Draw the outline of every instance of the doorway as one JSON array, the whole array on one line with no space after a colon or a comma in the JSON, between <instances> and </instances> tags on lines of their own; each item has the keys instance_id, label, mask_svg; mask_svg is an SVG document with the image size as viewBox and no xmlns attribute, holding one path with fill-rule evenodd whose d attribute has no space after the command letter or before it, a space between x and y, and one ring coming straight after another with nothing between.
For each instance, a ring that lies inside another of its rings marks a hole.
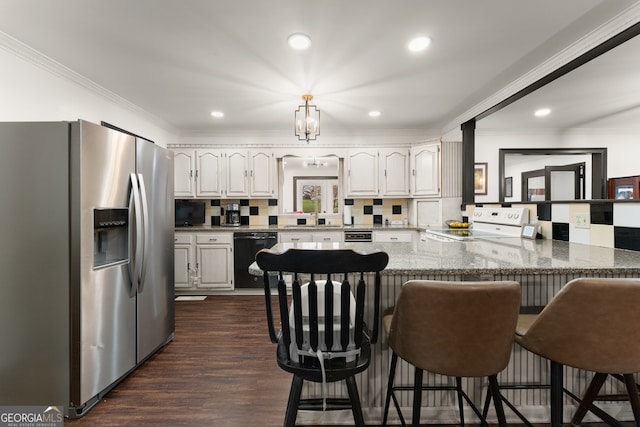
<instances>
[{"instance_id":1,"label":"doorway","mask_svg":"<svg viewBox=\"0 0 640 427\"><path fill-rule=\"evenodd\" d=\"M585 162L558 166L547 166L543 169L531 171L522 172L522 194L526 201L544 201L577 200L584 200L586 188L585 185Z\"/></svg>"}]
</instances>

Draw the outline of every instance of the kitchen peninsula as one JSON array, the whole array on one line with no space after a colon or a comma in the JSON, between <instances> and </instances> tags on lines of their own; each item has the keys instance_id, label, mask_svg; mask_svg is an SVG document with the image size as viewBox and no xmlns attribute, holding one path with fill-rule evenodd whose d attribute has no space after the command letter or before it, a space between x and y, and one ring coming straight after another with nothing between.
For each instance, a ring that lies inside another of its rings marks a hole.
<instances>
[{"instance_id":1,"label":"kitchen peninsula","mask_svg":"<svg viewBox=\"0 0 640 427\"><path fill-rule=\"evenodd\" d=\"M516 238L496 238L453 242L445 242L427 239L409 243L281 243L271 250L282 251L292 247L318 249L345 247L364 252L379 250L386 251L390 257L388 267L382 273L382 286L381 299L382 309L393 306L402 284L413 279L458 280L515 280L522 284L522 307L533 309L544 305L570 280L579 277L640 277L640 252L621 250L550 240L531 240ZM370 424L380 422L384 400L390 354L384 336L375 346L371 366L358 380L363 408ZM547 362L515 346L508 368L498 376L501 382L523 381L548 382L548 369ZM503 393L533 422L549 422L548 393L544 391L518 391L508 390ZM457 406L454 393L440 393L430 398L422 410L423 418L439 424L457 423ZM334 414L299 413L299 419L320 424L329 424L351 419L350 413L338 411ZM590 376L581 371L567 368L565 372L565 385L580 395L587 386ZM466 379L464 385L476 403L482 405L485 387L481 379ZM634 419L624 402L612 402L610 408L617 412L619 420ZM402 362L398 374L400 382L411 383L414 370ZM453 381L452 379L425 373L425 384L434 385ZM407 409L411 406L411 393L400 393L400 404ZM565 399L565 419L569 418L575 408L573 402ZM311 393L322 393L317 385L305 384ZM261 272L254 263L249 269L252 274L260 276ZM508 422L519 422L513 413L507 410ZM330 394L341 394L342 390L338 387L329 390ZM371 307L373 292L368 292L367 297ZM608 385L616 391L617 384ZM476 419L469 412L469 419Z\"/></svg>"}]
</instances>

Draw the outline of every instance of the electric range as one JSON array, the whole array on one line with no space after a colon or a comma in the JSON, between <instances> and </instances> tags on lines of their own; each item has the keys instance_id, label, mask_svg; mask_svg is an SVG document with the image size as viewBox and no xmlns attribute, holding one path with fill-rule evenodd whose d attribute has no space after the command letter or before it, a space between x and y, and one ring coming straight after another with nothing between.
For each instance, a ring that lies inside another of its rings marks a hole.
<instances>
[{"instance_id":1,"label":"electric range","mask_svg":"<svg viewBox=\"0 0 640 427\"><path fill-rule=\"evenodd\" d=\"M522 225L529 223L529 215L528 208L522 207L494 208L476 207L469 219L470 224L469 228L452 228L430 229L425 230L427 237L435 240L448 241L458 241L487 238L516 237L520 237Z\"/></svg>"}]
</instances>

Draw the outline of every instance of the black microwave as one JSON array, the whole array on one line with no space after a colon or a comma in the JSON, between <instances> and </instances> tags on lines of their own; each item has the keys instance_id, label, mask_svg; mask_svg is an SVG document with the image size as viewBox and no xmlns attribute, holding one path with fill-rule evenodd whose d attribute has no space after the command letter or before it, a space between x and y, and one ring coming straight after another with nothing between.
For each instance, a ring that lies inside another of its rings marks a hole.
<instances>
[{"instance_id":1,"label":"black microwave","mask_svg":"<svg viewBox=\"0 0 640 427\"><path fill-rule=\"evenodd\" d=\"M175 200L175 226L179 227L182 226L189 226L205 224L206 219L205 215L206 203L202 201L180 200Z\"/></svg>"}]
</instances>

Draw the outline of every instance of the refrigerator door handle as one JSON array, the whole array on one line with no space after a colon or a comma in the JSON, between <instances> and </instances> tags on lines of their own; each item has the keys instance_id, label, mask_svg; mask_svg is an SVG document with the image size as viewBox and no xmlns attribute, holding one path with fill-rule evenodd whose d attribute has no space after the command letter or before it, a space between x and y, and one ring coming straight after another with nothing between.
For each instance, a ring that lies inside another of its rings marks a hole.
<instances>
[{"instance_id":1,"label":"refrigerator door handle","mask_svg":"<svg viewBox=\"0 0 640 427\"><path fill-rule=\"evenodd\" d=\"M141 276L143 243L143 218L141 210L142 208L140 198L140 190L136 174L134 173L130 173L132 188L133 202L130 206L134 213L134 217L136 230L135 237L135 253L132 257L130 253L130 271L132 283L132 293L137 294Z\"/></svg>"},{"instance_id":2,"label":"refrigerator door handle","mask_svg":"<svg viewBox=\"0 0 640 427\"><path fill-rule=\"evenodd\" d=\"M138 174L138 181L140 189L140 194L143 229L142 238L142 255L139 261L141 263L139 280L138 285L138 292L142 292L145 280L147 263L147 256L149 252L148 244L150 240L149 227L149 212L147 194L144 181L144 178L142 174Z\"/></svg>"}]
</instances>

